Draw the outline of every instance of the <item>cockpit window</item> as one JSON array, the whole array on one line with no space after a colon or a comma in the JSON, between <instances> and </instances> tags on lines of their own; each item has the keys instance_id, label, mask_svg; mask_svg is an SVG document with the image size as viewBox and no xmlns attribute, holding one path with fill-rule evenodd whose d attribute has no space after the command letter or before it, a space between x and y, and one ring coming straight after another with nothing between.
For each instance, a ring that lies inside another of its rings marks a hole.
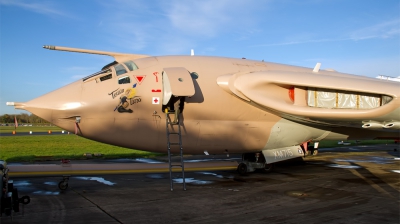
<instances>
[{"instance_id":1,"label":"cockpit window","mask_svg":"<svg viewBox=\"0 0 400 224\"><path fill-rule=\"evenodd\" d=\"M130 83L130 79L129 76L126 76L119 78L118 81L119 84L125 84Z\"/></svg>"},{"instance_id":2,"label":"cockpit window","mask_svg":"<svg viewBox=\"0 0 400 224\"><path fill-rule=\"evenodd\" d=\"M120 75L127 73L127 72L125 68L122 64L119 64L114 66L117 76Z\"/></svg>"},{"instance_id":3,"label":"cockpit window","mask_svg":"<svg viewBox=\"0 0 400 224\"><path fill-rule=\"evenodd\" d=\"M84 83L85 82L97 79L96 80L97 83L100 79L100 81L104 81L112 78L112 73L111 75L112 70L110 69L102 69L104 70L95 73L91 75L84 78L83 79ZM96 77L98 76L102 76L100 78Z\"/></svg>"},{"instance_id":4,"label":"cockpit window","mask_svg":"<svg viewBox=\"0 0 400 224\"><path fill-rule=\"evenodd\" d=\"M124 63L128 68L130 71L133 71L138 69L137 65L132 61L126 61L128 62L124 62Z\"/></svg>"},{"instance_id":5,"label":"cockpit window","mask_svg":"<svg viewBox=\"0 0 400 224\"><path fill-rule=\"evenodd\" d=\"M116 61L114 61L106 65L101 69L104 70L114 65L118 64L118 62Z\"/></svg>"}]
</instances>

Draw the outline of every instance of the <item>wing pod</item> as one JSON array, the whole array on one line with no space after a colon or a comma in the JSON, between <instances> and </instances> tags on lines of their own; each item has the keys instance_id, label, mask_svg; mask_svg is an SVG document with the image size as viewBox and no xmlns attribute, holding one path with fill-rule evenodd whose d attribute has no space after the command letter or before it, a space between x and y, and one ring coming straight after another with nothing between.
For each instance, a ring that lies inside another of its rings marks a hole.
<instances>
[{"instance_id":1,"label":"wing pod","mask_svg":"<svg viewBox=\"0 0 400 224\"><path fill-rule=\"evenodd\" d=\"M279 71L260 71L258 72L229 74L218 77L217 83L221 88L230 93L235 95L244 100L253 102L268 110L307 119L331 121L351 121L374 120L380 122L384 122L388 120L400 120L400 88L399 83L383 81L369 78L337 73L336 72L331 75L327 73Z\"/></svg>"}]
</instances>

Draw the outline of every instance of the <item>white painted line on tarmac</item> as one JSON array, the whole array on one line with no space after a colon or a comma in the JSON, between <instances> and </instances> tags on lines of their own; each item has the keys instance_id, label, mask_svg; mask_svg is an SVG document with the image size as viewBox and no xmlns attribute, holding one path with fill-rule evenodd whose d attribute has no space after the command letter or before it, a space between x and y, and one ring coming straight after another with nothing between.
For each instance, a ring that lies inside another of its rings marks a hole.
<instances>
[{"instance_id":1,"label":"white painted line on tarmac","mask_svg":"<svg viewBox=\"0 0 400 224\"><path fill-rule=\"evenodd\" d=\"M354 169L362 168L360 166L352 165L346 165L334 164L330 164L326 166L329 166L327 167L339 168Z\"/></svg>"},{"instance_id":2,"label":"white painted line on tarmac","mask_svg":"<svg viewBox=\"0 0 400 224\"><path fill-rule=\"evenodd\" d=\"M115 183L108 181L103 178L97 177L73 177L75 178L83 180L93 180L107 185L111 186L115 185Z\"/></svg>"}]
</instances>

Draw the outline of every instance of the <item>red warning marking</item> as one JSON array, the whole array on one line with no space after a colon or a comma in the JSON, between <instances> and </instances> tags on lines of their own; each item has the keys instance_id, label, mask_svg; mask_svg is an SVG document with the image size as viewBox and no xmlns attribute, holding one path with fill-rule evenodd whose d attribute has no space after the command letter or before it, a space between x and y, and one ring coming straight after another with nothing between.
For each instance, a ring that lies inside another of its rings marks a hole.
<instances>
[{"instance_id":1,"label":"red warning marking","mask_svg":"<svg viewBox=\"0 0 400 224\"><path fill-rule=\"evenodd\" d=\"M152 104L160 104L160 102L159 97L153 97L152 100Z\"/></svg>"},{"instance_id":2,"label":"red warning marking","mask_svg":"<svg viewBox=\"0 0 400 224\"><path fill-rule=\"evenodd\" d=\"M291 87L289 90L289 97L293 103L295 100L295 98L294 87Z\"/></svg>"},{"instance_id":3,"label":"red warning marking","mask_svg":"<svg viewBox=\"0 0 400 224\"><path fill-rule=\"evenodd\" d=\"M156 81L157 83L158 81L158 74L160 73L156 72L153 72L154 77L155 75Z\"/></svg>"},{"instance_id":4,"label":"red warning marking","mask_svg":"<svg viewBox=\"0 0 400 224\"><path fill-rule=\"evenodd\" d=\"M147 75L142 75L144 76L134 76L136 80L137 80L139 85L142 83L146 76Z\"/></svg>"},{"instance_id":5,"label":"red warning marking","mask_svg":"<svg viewBox=\"0 0 400 224\"><path fill-rule=\"evenodd\" d=\"M152 92L161 92L161 89L152 89Z\"/></svg>"}]
</instances>

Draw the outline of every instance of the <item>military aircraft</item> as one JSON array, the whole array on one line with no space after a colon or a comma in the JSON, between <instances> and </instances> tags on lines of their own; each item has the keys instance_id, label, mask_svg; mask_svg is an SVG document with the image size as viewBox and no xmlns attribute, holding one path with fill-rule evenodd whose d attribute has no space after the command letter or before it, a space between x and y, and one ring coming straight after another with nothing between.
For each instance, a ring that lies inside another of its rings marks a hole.
<instances>
[{"instance_id":1,"label":"military aircraft","mask_svg":"<svg viewBox=\"0 0 400 224\"><path fill-rule=\"evenodd\" d=\"M322 70L320 62L313 68L307 68L253 60L189 55L185 56L152 56L109 52L54 46L44 46L45 49L105 55L112 56L116 60L108 64L95 73L54 91L25 103L9 102L7 104L33 113L62 128L89 139L124 147L156 152L180 153L195 154L219 154L242 153L242 161L237 168L240 173L252 172L256 169L270 171L275 162L308 155L308 143L315 142L310 154L316 154L318 142L322 140L373 139L400 139L400 83L341 73L330 69Z\"/></svg>"}]
</instances>

